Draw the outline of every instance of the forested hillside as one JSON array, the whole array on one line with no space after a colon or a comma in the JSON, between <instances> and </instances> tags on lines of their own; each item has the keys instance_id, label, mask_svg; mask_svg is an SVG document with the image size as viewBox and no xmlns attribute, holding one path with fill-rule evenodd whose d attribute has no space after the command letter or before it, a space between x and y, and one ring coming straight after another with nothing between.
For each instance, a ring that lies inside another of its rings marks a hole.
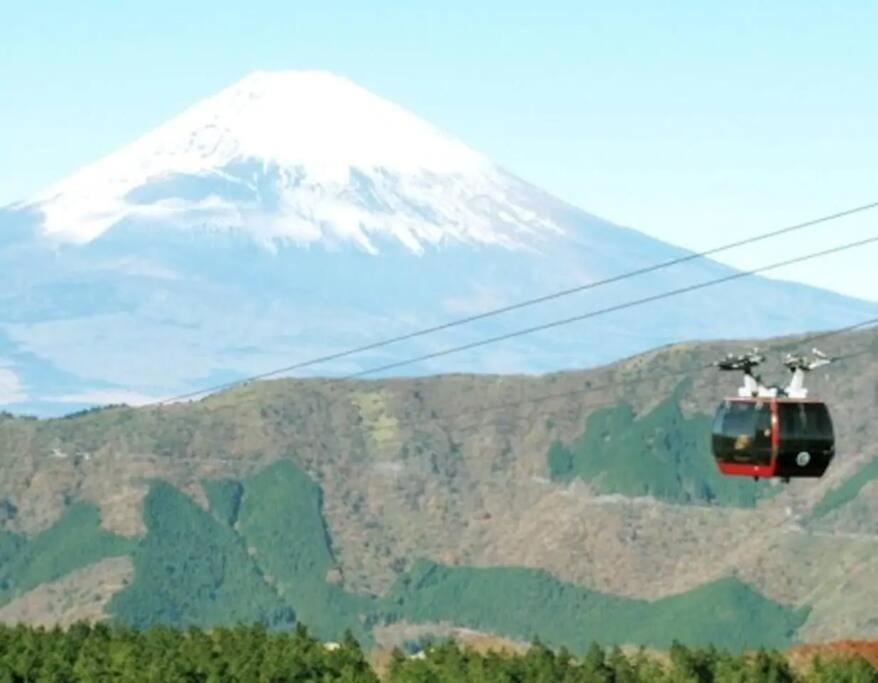
<instances>
[{"instance_id":1,"label":"forested hillside","mask_svg":"<svg viewBox=\"0 0 878 683\"><path fill-rule=\"evenodd\" d=\"M373 382L288 380L252 384L193 403L140 409L116 407L55 420L0 417L0 621L64 626L80 619L108 619L139 628L167 625L183 628L257 623L274 632L305 623L319 639L339 639L347 631L366 645L390 647L462 627L586 653L589 643L716 646L735 652L758 647L784 648L796 642L878 634L873 606L878 598L877 450L878 338L873 330L835 337L828 352L859 354L813 378L812 391L832 403L840 452L825 480L779 484L720 478L707 448L710 416L722 393L734 390L736 378L703 371L708 362L735 345L709 344L668 347L609 367L537 377L455 376ZM769 344L794 349L794 339Z\"/></svg>"}]
</instances>

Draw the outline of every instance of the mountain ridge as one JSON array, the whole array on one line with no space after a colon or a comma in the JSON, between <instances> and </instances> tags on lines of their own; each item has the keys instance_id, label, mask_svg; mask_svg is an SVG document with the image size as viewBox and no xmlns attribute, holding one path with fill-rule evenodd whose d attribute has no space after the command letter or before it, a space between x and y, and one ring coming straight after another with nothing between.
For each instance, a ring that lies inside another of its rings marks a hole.
<instances>
[{"instance_id":1,"label":"mountain ridge","mask_svg":"<svg viewBox=\"0 0 878 683\"><path fill-rule=\"evenodd\" d=\"M375 96L351 82L327 72L257 72L198 104L119 151L91 164L25 202L23 208L36 207L44 214L42 224L46 233L62 241L89 242L104 233L121 220L143 209L144 217L163 221L162 210L174 214L170 199L181 200L181 188L195 194L192 208L207 211L223 208L214 193L198 197L199 176L217 185L226 182L226 191L239 201L250 193L271 192L271 201L282 204L286 195L304 183L303 192L348 185L351 178L377 200L381 177L462 176L488 190L495 172L488 160L397 106ZM291 239L307 243L315 239L313 224L305 219L286 233ZM347 224L340 235L369 250L369 241ZM292 224L298 214L306 211L304 196L292 201L298 207L284 216ZM402 238L408 249L418 250L419 244ZM342 202L337 211L351 210L351 206ZM168 186L176 184L173 195L167 196Z\"/></svg>"},{"instance_id":2,"label":"mountain ridge","mask_svg":"<svg viewBox=\"0 0 878 683\"><path fill-rule=\"evenodd\" d=\"M320 615L324 603L367 631L381 622L358 621L357 614L374 614L368 605L392 597L395 584L422 559L438 567L441 594L472 571L526 586L539 575L558 584L536 581L543 591L586 591L651 603L691 592L730 577L759 596L776 625L797 614L795 640L874 636L875 512L878 503L874 452L878 339L874 329L839 335L823 344L832 356L863 352L808 378L812 394L829 402L837 425L838 455L824 479L781 486L718 477L706 446L704 415L736 387L737 377L687 371L738 347L735 343L688 344L661 349L599 369L535 377L457 376L364 381L284 380L250 384L191 403L139 409L116 408L53 421L0 417L0 441L9 445L0 455L0 523L16 544L44 537L78 505L98 506L102 531L139 548L134 570L98 565L64 585L65 595L92 595L95 572L124 577L106 604L127 604L133 618L165 609L157 591L128 590L126 603L111 603L114 595L138 582L136 567L160 567L164 556L216 573L215 561L199 549L176 554L174 543L188 536L173 530L194 520L240 530L257 554L244 553L234 535L222 532L228 558L256 557L275 590L286 590L293 611ZM490 599L459 623L526 638L510 613ZM420 592L396 615L403 620L454 620ZM565 479L552 478L552 447L558 443L591 463ZM693 455L670 461L652 445L665 433L673 443L699 443ZM206 593L176 590L173 575L165 578L178 596L201 595L197 614L222 614ZM636 420L605 420L601 411L624 409ZM156 595L151 612L142 611L134 595ZM797 337L767 344L778 351L796 348ZM256 585L253 570L233 575L244 585ZM669 488L655 471L680 479L680 488ZM195 535L206 545L221 534L202 530ZM171 501L190 512L168 516ZM305 572L297 580L283 574L283 567ZM34 602L54 594L40 584ZM783 372L773 355L766 372ZM96 538L94 527L84 526L85 538ZM781 627L774 642L789 642ZM300 540L277 541L284 532ZM285 474L273 467L295 467Z\"/></svg>"},{"instance_id":3,"label":"mountain ridge","mask_svg":"<svg viewBox=\"0 0 878 683\"><path fill-rule=\"evenodd\" d=\"M691 252L600 219L517 178L404 110L332 75L285 73L253 76L194 106L180 117L23 204L0 210L0 406L16 412L55 416L102 403L144 403L244 377L538 296L690 256ZM758 337L840 327L878 314L878 305L791 283L753 277L486 348L455 358L453 366L438 359L409 369L414 374L479 371L533 373L601 364L664 344L727 336ZM312 368L324 375L340 375L650 296L736 272L707 258L693 260L533 307ZM224 144L212 147L200 136L206 130L221 135Z\"/></svg>"}]
</instances>

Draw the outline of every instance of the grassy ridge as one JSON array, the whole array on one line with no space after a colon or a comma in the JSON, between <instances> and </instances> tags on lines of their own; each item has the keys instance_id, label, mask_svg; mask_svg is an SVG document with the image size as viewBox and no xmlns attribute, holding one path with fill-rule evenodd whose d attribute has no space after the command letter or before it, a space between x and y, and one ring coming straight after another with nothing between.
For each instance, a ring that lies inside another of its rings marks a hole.
<instances>
[{"instance_id":1,"label":"grassy ridge","mask_svg":"<svg viewBox=\"0 0 878 683\"><path fill-rule=\"evenodd\" d=\"M203 482L203 487L208 498L210 510L218 519L231 527L237 522L243 490L241 483L233 480L223 479L219 480L208 480Z\"/></svg>"},{"instance_id":2,"label":"grassy ridge","mask_svg":"<svg viewBox=\"0 0 878 683\"><path fill-rule=\"evenodd\" d=\"M211 511L202 510L194 501L165 483L155 482L144 505L147 534L134 551L135 581L110 601L110 613L119 620L140 628L160 623L176 626L209 626L239 623L260 623L273 628L287 627L298 621L304 622L321 638L332 639L349 630L366 640L365 614L374 600L344 592L326 579L334 563L321 509L321 489L290 461L282 461L241 482L222 480L203 482Z\"/></svg>"},{"instance_id":3,"label":"grassy ridge","mask_svg":"<svg viewBox=\"0 0 878 683\"><path fill-rule=\"evenodd\" d=\"M734 650L760 646L779 647L788 645L807 614L807 610L793 610L770 601L735 579L722 579L684 594L653 602L625 598L599 593L559 581L545 572L521 568L454 568L423 562L402 578L385 599L389 617L425 622L451 621L461 625L523 639L539 638L554 645L563 645L580 653L592 641L607 644L632 642L667 648L674 639L694 645L716 644Z\"/></svg>"},{"instance_id":4,"label":"grassy ridge","mask_svg":"<svg viewBox=\"0 0 878 683\"><path fill-rule=\"evenodd\" d=\"M252 560L241 538L228 526L200 507L192 500L166 483L156 481L144 502L144 519L148 533L138 544L132 555L135 571L134 582L114 596L109 605L109 614L123 622L137 627L164 624L181 627L242 623L260 623L269 626L291 625L294 621L294 611L277 597Z\"/></svg>"},{"instance_id":5,"label":"grassy ridge","mask_svg":"<svg viewBox=\"0 0 878 683\"><path fill-rule=\"evenodd\" d=\"M0 530L0 605L8 602L10 593L14 590L13 581L13 577L9 573L7 568L18 555L21 550L27 543L27 539L19 535L4 530Z\"/></svg>"},{"instance_id":6,"label":"grassy ridge","mask_svg":"<svg viewBox=\"0 0 878 683\"><path fill-rule=\"evenodd\" d=\"M14 533L0 529L0 570L15 557L27 541L24 537Z\"/></svg>"},{"instance_id":7,"label":"grassy ridge","mask_svg":"<svg viewBox=\"0 0 878 683\"><path fill-rule=\"evenodd\" d=\"M299 619L321 638L336 638L347 629L364 638L368 635L363 626L366 614L371 608L373 600L367 597L351 594L328 582L328 575L335 565L321 507L321 490L305 473L289 461L281 461L245 481L238 530L252 553L254 560L282 598L295 607Z\"/></svg>"},{"instance_id":8,"label":"grassy ridge","mask_svg":"<svg viewBox=\"0 0 878 683\"><path fill-rule=\"evenodd\" d=\"M845 480L838 486L830 490L817 504L810 513L809 520L813 521L821 518L833 511L851 502L857 497L864 486L870 482L878 479L878 457L867 464L853 476Z\"/></svg>"},{"instance_id":9,"label":"grassy ridge","mask_svg":"<svg viewBox=\"0 0 878 683\"><path fill-rule=\"evenodd\" d=\"M27 539L4 532L0 534L0 606L42 584L56 580L74 571L109 557L124 555L130 552L133 544L128 540L101 529L99 509L92 505L80 503L70 507L65 514L55 525L31 539Z\"/></svg>"},{"instance_id":10,"label":"grassy ridge","mask_svg":"<svg viewBox=\"0 0 878 683\"><path fill-rule=\"evenodd\" d=\"M321 489L291 461L284 460L241 482L225 480L204 483L211 509L204 510L190 498L165 482L154 482L144 504L145 536L134 544L102 531L97 509L79 504L53 527L30 541L10 534L0 535L0 581L15 581L5 594L16 594L108 556L131 553L135 580L112 598L108 610L115 619L136 627L164 624L179 627L259 623L271 628L287 628L300 620L323 639L338 639L346 629L368 643L372 624L399 622L448 622L518 638L539 637L548 643L581 652L591 640L606 644L637 642L666 648L674 638L689 644L714 644L736 650L747 647L788 645L806 613L771 602L735 579L723 579L690 592L652 603L599 593L561 581L545 572L521 568L448 567L422 561L402 576L387 595L375 598L348 593L333 582L334 558L321 507Z\"/></svg>"},{"instance_id":11,"label":"grassy ridge","mask_svg":"<svg viewBox=\"0 0 878 683\"><path fill-rule=\"evenodd\" d=\"M676 503L711 503L749 508L755 505L760 490L751 480L723 478L716 469L710 449L711 418L706 415L684 416L678 404L685 385L680 384L674 393L647 414L638 418L630 405L624 404L596 411L589 416L583 434L568 446L555 442L548 451L549 474L555 481L568 481L576 477L592 482L602 493L632 496L650 496Z\"/></svg>"}]
</instances>

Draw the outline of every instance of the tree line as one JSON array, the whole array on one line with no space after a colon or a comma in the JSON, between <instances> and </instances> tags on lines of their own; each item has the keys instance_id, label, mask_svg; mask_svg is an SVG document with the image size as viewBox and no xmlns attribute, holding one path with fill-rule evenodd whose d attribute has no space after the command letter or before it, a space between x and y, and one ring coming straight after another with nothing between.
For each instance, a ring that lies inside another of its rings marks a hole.
<instances>
[{"instance_id":1,"label":"tree line","mask_svg":"<svg viewBox=\"0 0 878 683\"><path fill-rule=\"evenodd\" d=\"M627 656L618 646L606 651L594 643L583 657L576 658L564 649L555 651L536 641L524 654L512 656L493 653L481 654L449 642L430 648L423 657L412 659L395 652L389 673L389 680L395 683L449 683L460 681L495 683L547 683L551 682L580 683L878 683L878 671L865 660L852 658L823 660L815 659L805 671L796 671L782 654L776 651L760 651L743 655L734 655L711 647L694 649L675 643L665 655L659 656L641 651Z\"/></svg>"},{"instance_id":2,"label":"tree line","mask_svg":"<svg viewBox=\"0 0 878 683\"><path fill-rule=\"evenodd\" d=\"M815 661L804 671L796 671L782 654L769 650L737 656L714 648L691 649L675 643L668 653L658 656L641 651L627 656L618 647L607 650L593 644L583 657L575 657L563 648L556 651L536 641L524 654L480 653L449 641L433 645L413 657L395 649L388 663L376 672L358 642L349 633L338 643L326 644L312 637L303 626L284 632L269 631L259 626L180 630L161 626L140 630L108 624L75 624L68 629L0 626L0 683L95 683L103 681L173 683L276 683L315 681L418 683L547 683L557 681L568 683L823 683L878 683L878 670L864 660L852 658Z\"/></svg>"}]
</instances>

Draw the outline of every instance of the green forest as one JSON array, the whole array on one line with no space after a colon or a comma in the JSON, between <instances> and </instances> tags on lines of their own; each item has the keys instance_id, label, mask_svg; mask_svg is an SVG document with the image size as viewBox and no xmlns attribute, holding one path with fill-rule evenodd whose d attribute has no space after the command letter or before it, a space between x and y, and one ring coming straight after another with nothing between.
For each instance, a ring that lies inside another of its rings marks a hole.
<instances>
[{"instance_id":1,"label":"green forest","mask_svg":"<svg viewBox=\"0 0 878 683\"><path fill-rule=\"evenodd\" d=\"M283 630L302 621L321 639L336 639L347 630L364 643L370 642L372 625L406 620L431 623L453 620L460 625L526 640L538 635L554 646L565 646L579 654L592 640L608 645L632 641L663 648L676 639L691 645L715 644L735 651L757 646L784 647L790 644L808 612L774 603L732 577L709 583L687 593L653 602L613 596L560 581L545 571L511 567L448 567L425 561L415 562L384 597L357 595L326 580L334 562L329 535L323 518L320 487L290 461L281 461L241 482L226 480L205 481L209 510L165 482L155 481L144 503L145 536L133 542L101 530L98 509L82 504L73 506L57 524L32 539L0 534L0 606L35 586L106 557L129 554L134 564L134 580L113 597L107 608L111 618L135 628L163 625L181 628L243 623Z\"/></svg>"},{"instance_id":2,"label":"green forest","mask_svg":"<svg viewBox=\"0 0 878 683\"><path fill-rule=\"evenodd\" d=\"M446 566L425 560L413 562L384 596L359 595L331 582L328 577L335 564L330 536L323 517L321 488L292 462L285 459L241 481L205 480L208 510L166 482L154 481L144 502L145 536L129 541L101 529L99 511L91 505L75 504L57 524L32 538L0 533L0 607L31 589L106 557L129 555L133 562L134 578L112 597L105 611L112 620L136 629L158 626L209 628L228 624L258 624L279 632L304 622L320 640L335 640L348 630L361 642L371 646L373 626L400 622L431 623L446 622L526 641L538 636L554 647L563 646L580 655L592 640L605 646L633 642L665 649L676 639L689 645L714 645L738 652L759 646L781 648L791 644L808 611L773 602L734 577L721 578L685 593L654 601L615 596L561 581L547 572L528 568Z\"/></svg>"},{"instance_id":3,"label":"green forest","mask_svg":"<svg viewBox=\"0 0 878 683\"><path fill-rule=\"evenodd\" d=\"M659 499L679 504L700 503L752 508L760 498L772 494L747 479L732 480L719 474L713 462L702 456L710 450L711 417L703 414L686 417L679 406L689 382L684 381L678 385L673 393L646 414L638 417L632 407L625 403L595 411L588 418L581 436L568 445L556 442L551 445L548 454L548 467L551 478L556 481L569 481L576 476L592 483L603 493L630 496L653 496Z\"/></svg>"},{"instance_id":4,"label":"green forest","mask_svg":"<svg viewBox=\"0 0 878 683\"><path fill-rule=\"evenodd\" d=\"M618 647L607 651L595 643L578 659L564 649L554 650L536 641L524 654L480 653L449 641L433 645L413 656L396 649L384 661L370 660L350 632L339 643L327 644L311 636L303 626L283 632L272 632L261 626L177 630L161 626L140 630L122 626L75 624L67 630L0 626L0 680L4 683L48 682L91 683L102 681L173 683L282 683L300 681L447 683L457 682L514 683L561 681L569 683L636 683L643 681L662 683L745 683L828 682L872 683L878 681L878 671L864 660L855 658L815 660L796 668L779 652L762 650L745 655L735 655L712 648L690 649L675 643L666 654L649 654L642 650L626 656Z\"/></svg>"}]
</instances>

